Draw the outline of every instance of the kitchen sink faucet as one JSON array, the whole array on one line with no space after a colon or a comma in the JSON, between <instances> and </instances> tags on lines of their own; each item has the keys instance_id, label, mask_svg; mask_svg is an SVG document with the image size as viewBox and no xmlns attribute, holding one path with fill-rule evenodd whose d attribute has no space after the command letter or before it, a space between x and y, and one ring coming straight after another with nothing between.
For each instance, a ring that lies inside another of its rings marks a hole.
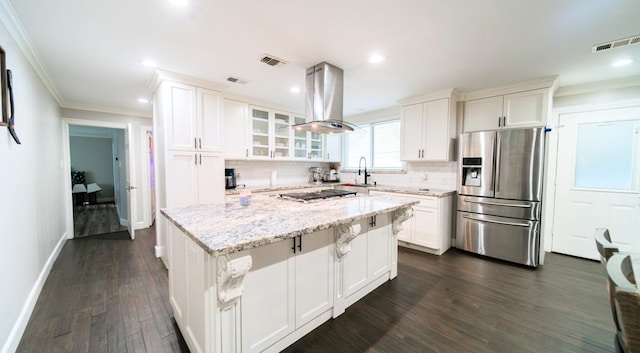
<instances>
[{"instance_id":1,"label":"kitchen sink faucet","mask_svg":"<svg viewBox=\"0 0 640 353\"><path fill-rule=\"evenodd\" d=\"M367 173L366 164L366 159L364 156L360 158L359 162L358 171L358 175L361 175L361 163L363 159L364 161L364 184L367 185L368 183L368 177L372 176L371 175Z\"/></svg>"}]
</instances>

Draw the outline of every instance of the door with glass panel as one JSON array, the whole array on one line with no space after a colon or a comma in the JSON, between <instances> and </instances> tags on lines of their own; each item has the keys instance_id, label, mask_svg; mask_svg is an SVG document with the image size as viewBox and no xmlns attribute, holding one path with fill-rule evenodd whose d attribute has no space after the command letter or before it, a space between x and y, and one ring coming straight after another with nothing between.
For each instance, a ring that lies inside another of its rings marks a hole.
<instances>
[{"instance_id":1,"label":"door with glass panel","mask_svg":"<svg viewBox=\"0 0 640 353\"><path fill-rule=\"evenodd\" d=\"M599 227L609 228L612 241L622 249L640 252L640 195L639 191L640 157L640 107L587 112L559 115L558 146L552 251L595 260L599 259L593 236L594 230Z\"/></svg>"}]
</instances>

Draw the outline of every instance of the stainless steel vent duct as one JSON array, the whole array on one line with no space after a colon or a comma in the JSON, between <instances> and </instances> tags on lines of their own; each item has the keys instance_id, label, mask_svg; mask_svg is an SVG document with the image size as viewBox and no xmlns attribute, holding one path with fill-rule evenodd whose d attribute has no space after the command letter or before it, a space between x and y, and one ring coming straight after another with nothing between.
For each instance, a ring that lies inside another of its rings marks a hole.
<instances>
[{"instance_id":1,"label":"stainless steel vent duct","mask_svg":"<svg viewBox=\"0 0 640 353\"><path fill-rule=\"evenodd\" d=\"M353 125L343 121L343 70L326 62L322 62L306 69L306 100L305 104L306 116L306 122L302 124L298 124L293 126L296 130L323 133L339 133L353 131Z\"/></svg>"}]
</instances>

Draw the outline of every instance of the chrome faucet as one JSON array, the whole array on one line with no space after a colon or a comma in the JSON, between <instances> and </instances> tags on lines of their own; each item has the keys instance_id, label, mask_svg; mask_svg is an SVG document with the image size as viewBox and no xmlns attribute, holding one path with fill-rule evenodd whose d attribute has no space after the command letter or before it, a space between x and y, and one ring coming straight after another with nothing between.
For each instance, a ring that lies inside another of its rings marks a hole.
<instances>
[{"instance_id":1,"label":"chrome faucet","mask_svg":"<svg viewBox=\"0 0 640 353\"><path fill-rule=\"evenodd\" d=\"M360 158L359 162L358 171L358 175L361 175L361 163L363 159L364 161L364 184L367 185L368 183L368 177L372 176L371 175L367 173L366 164L366 159L364 156Z\"/></svg>"}]
</instances>

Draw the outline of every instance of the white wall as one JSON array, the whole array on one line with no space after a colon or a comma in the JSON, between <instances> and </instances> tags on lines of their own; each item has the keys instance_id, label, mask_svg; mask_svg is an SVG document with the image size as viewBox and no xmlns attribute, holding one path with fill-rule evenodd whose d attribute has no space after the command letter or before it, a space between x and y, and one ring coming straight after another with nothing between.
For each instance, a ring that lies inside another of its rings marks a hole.
<instances>
[{"instance_id":1,"label":"white wall","mask_svg":"<svg viewBox=\"0 0 640 353\"><path fill-rule=\"evenodd\" d=\"M4 23L0 22L0 44L7 53L7 68L13 71L16 126L22 145L15 145L5 127L0 127L0 236L2 243L0 250L0 343L2 352L12 352L16 348L50 268L66 238L64 207L64 180L67 176L62 169L60 112L57 104L12 37Z\"/></svg>"},{"instance_id":2,"label":"white wall","mask_svg":"<svg viewBox=\"0 0 640 353\"><path fill-rule=\"evenodd\" d=\"M71 165L72 171L81 171L85 172L85 184L96 183L103 189L95 196L99 202L114 201L114 177L112 139L74 136L70 136L70 149Z\"/></svg>"}]
</instances>

